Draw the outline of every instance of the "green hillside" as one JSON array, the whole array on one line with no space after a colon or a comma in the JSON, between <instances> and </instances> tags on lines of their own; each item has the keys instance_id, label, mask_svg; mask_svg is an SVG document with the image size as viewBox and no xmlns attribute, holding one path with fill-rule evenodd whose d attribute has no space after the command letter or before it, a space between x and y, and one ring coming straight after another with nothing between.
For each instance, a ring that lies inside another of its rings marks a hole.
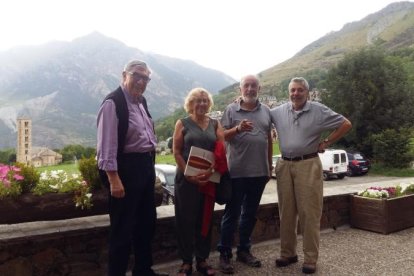
<instances>
[{"instance_id":1,"label":"green hillside","mask_svg":"<svg viewBox=\"0 0 414 276\"><path fill-rule=\"evenodd\" d=\"M387 51L393 51L405 48L414 47L414 3L410 2L398 2L389 5L380 11L369 15L357 22L348 23L339 31L330 33L324 36L303 48L301 51L291 58L281 63L263 71L258 74L261 80L262 87L261 94L274 96L279 100L287 98L287 86L290 79L296 76L303 76L310 80L311 87L315 87L327 71L335 65L347 54L364 47L374 45L380 46ZM215 105L214 110L223 110L238 94L237 83L221 90L218 95L214 96ZM184 114L183 109L181 112L160 120L156 123L157 127L157 134L164 137L167 135L166 129L171 129L170 134L174 127L175 119L180 118L179 114ZM159 132L161 124L163 131ZM299 33L297 38L300 39ZM174 124L170 124L173 120ZM324 87L317 87L321 89Z\"/></svg>"}]
</instances>

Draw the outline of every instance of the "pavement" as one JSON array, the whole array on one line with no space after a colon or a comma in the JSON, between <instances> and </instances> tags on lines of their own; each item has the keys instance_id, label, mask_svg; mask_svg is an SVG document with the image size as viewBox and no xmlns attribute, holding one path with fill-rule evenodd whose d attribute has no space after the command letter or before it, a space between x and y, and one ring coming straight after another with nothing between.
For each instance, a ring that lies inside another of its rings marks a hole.
<instances>
[{"instance_id":1,"label":"pavement","mask_svg":"<svg viewBox=\"0 0 414 276\"><path fill-rule=\"evenodd\" d=\"M334 275L336 276L347 275L414 275L414 227L401 231L386 235L347 227L341 227L335 230L329 230L321 232L319 261L317 265L317 272L313 275ZM247 276L262 275L306 275L301 272L303 259L302 244L302 239L298 240L298 250L299 262L283 268L276 268L275 263L275 259L279 256L280 240L276 239L252 245L252 252L262 263L261 268L251 268L233 259L233 263L235 267L235 275L243 275ZM154 266L154 270L168 273L175 276L181 263L179 260ZM217 252L212 252L209 261L214 268L218 269L218 262L219 256ZM227 275L217 271L216 275ZM192 275L202 275L196 272Z\"/></svg>"},{"instance_id":2,"label":"pavement","mask_svg":"<svg viewBox=\"0 0 414 276\"><path fill-rule=\"evenodd\" d=\"M344 226L335 230L331 229L322 231L320 241L320 252L316 275L333 275L337 276L346 275L414 275L414 227L386 235ZM252 244L252 252L262 263L261 268L251 268L242 263L238 262L233 257L233 263L235 267L235 275L244 275L248 276L261 275L305 275L301 271L303 261L302 242L300 235L297 248L298 252L299 262L283 268L276 268L275 259L279 257L280 243L279 239ZM405 178L400 181L393 179L379 183L367 183L350 185L346 187L325 187L324 196L341 193L354 193L372 186L388 186L400 183L414 183L414 178ZM167 263L158 264L153 267L156 271L166 272L172 275L176 275L181 263L180 259ZM217 252L211 252L209 262L217 270L219 256ZM275 194L271 193L262 197L262 203L270 200L274 200ZM226 275L218 271L215 275ZM201 275L197 271L192 275Z\"/></svg>"}]
</instances>

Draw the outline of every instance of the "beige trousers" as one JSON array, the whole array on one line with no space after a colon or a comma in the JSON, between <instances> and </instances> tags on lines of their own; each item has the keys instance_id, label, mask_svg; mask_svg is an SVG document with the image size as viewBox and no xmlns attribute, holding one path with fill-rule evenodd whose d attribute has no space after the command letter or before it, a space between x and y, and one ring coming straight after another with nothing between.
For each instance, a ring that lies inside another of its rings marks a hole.
<instances>
[{"instance_id":1,"label":"beige trousers","mask_svg":"<svg viewBox=\"0 0 414 276\"><path fill-rule=\"evenodd\" d=\"M277 164L276 168L277 182L277 188L279 203L280 226L281 256L286 257L291 257L297 255L297 224L299 217L300 230L303 236L303 241L304 263L316 263L318 259L320 232L320 221L322 213L323 201L323 190L322 167L319 157L309 159L300 161L287 161L280 159Z\"/></svg>"}]
</instances>

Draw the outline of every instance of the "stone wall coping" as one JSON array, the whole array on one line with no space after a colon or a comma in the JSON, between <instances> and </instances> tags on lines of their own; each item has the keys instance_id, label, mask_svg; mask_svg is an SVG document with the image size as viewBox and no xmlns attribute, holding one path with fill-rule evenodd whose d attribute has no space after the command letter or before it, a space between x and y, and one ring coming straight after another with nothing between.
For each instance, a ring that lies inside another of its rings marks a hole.
<instances>
[{"instance_id":1,"label":"stone wall coping","mask_svg":"<svg viewBox=\"0 0 414 276\"><path fill-rule=\"evenodd\" d=\"M40 221L15 224L4 224L0 225L0 241L4 241L16 239L23 239L28 236L38 236L56 233L65 233L75 231L87 231L88 229L99 228L107 228L109 225L109 215L100 215L61 220L49 221ZM378 183L353 184L339 187L329 187L329 181L324 188L324 197L328 197L338 195L353 194L374 185L383 187L391 185L395 185L399 183L398 179L392 179L394 180L385 181ZM170 219L174 216L174 205L165 205L157 207L157 220ZM274 204L278 202L277 193L271 193L262 195L261 205ZM219 211L224 209L224 205L215 204L215 212ZM414 182L414 178L403 178L404 183Z\"/></svg>"}]
</instances>

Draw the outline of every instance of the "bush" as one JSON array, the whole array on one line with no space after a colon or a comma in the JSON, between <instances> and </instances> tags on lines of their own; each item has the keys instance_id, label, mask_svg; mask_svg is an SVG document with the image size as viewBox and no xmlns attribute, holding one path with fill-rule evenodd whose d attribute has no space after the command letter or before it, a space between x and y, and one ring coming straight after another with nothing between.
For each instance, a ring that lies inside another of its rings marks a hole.
<instances>
[{"instance_id":1,"label":"bush","mask_svg":"<svg viewBox=\"0 0 414 276\"><path fill-rule=\"evenodd\" d=\"M32 191L35 186L39 181L40 175L38 171L32 166L28 166L22 163L16 163L16 166L20 168L20 173L24 178L24 179L20 181L21 188L21 192L24 193L28 193Z\"/></svg>"},{"instance_id":2,"label":"bush","mask_svg":"<svg viewBox=\"0 0 414 276\"><path fill-rule=\"evenodd\" d=\"M79 174L69 174L62 170L55 170L51 171L45 171L41 173L39 181L33 189L33 194L41 195L47 193L65 193L74 192L74 198L75 206L84 209L88 209L93 206L92 202L92 198L91 187L81 178Z\"/></svg>"},{"instance_id":3,"label":"bush","mask_svg":"<svg viewBox=\"0 0 414 276\"><path fill-rule=\"evenodd\" d=\"M45 171L40 174L40 178L37 184L32 190L33 194L42 195L46 193L62 193L73 192L79 189L79 187L83 185L82 180L79 174L69 174L62 170L54 170L50 171Z\"/></svg>"},{"instance_id":4,"label":"bush","mask_svg":"<svg viewBox=\"0 0 414 276\"><path fill-rule=\"evenodd\" d=\"M93 157L87 158L83 158L79 160L79 170L84 180L91 186L92 190L99 189L103 188L102 187L102 183L99 176L96 158L92 156Z\"/></svg>"},{"instance_id":5,"label":"bush","mask_svg":"<svg viewBox=\"0 0 414 276\"><path fill-rule=\"evenodd\" d=\"M376 160L384 165L384 166L394 168L408 168L413 156L410 150L410 142L411 134L412 132L408 129L402 128L398 130L392 129L388 129L384 130L378 134L375 134L370 137L372 142L374 155Z\"/></svg>"}]
</instances>

